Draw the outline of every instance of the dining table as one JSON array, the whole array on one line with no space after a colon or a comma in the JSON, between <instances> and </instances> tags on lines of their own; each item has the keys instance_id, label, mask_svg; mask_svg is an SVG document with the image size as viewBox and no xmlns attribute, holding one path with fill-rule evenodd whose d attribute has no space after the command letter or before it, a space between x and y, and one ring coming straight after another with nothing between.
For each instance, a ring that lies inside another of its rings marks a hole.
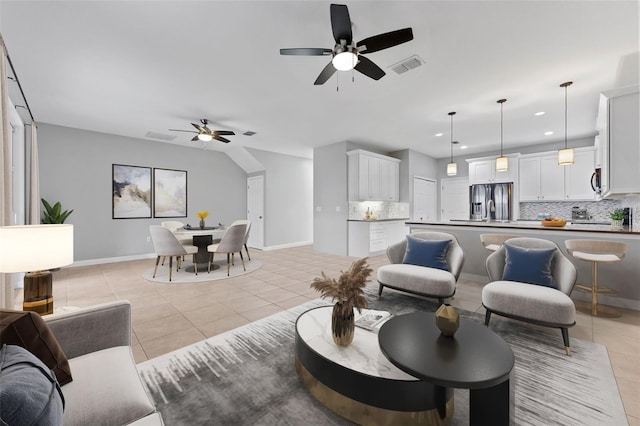
<instances>
[{"instance_id":1,"label":"dining table","mask_svg":"<svg viewBox=\"0 0 640 426\"><path fill-rule=\"evenodd\" d=\"M193 245L197 247L198 251L196 255L196 262L200 271L204 270L207 266L209 258L207 247L212 244L220 241L226 232L226 228L222 226L206 227L190 227L186 226L175 230L172 232L179 238L192 237ZM190 266L184 269L188 272L195 272L195 266ZM217 269L219 265L212 264L212 269Z\"/></svg>"}]
</instances>

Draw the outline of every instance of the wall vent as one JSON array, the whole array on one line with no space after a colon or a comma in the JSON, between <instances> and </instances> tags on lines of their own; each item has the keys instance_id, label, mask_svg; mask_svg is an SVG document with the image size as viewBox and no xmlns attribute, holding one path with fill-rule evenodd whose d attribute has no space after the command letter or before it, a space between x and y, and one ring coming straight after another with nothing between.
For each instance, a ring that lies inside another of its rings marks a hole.
<instances>
[{"instance_id":1,"label":"wall vent","mask_svg":"<svg viewBox=\"0 0 640 426\"><path fill-rule=\"evenodd\" d=\"M150 131L145 134L145 137L155 139L167 141L172 141L176 139L176 135L172 135L159 133Z\"/></svg>"},{"instance_id":2,"label":"wall vent","mask_svg":"<svg viewBox=\"0 0 640 426\"><path fill-rule=\"evenodd\" d=\"M416 68L424 64L424 60L422 60L418 55L414 55L390 66L389 68L398 74L402 74L406 72Z\"/></svg>"}]
</instances>

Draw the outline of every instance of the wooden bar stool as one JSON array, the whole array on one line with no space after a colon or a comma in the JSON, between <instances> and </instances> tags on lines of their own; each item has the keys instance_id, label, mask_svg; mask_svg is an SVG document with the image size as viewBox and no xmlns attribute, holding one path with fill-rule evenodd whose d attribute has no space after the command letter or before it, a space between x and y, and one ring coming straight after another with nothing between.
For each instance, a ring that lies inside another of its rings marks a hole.
<instances>
[{"instance_id":1,"label":"wooden bar stool","mask_svg":"<svg viewBox=\"0 0 640 426\"><path fill-rule=\"evenodd\" d=\"M481 234L480 237L483 247L492 252L496 251L506 240L516 237L515 235L503 234Z\"/></svg>"},{"instance_id":2,"label":"wooden bar stool","mask_svg":"<svg viewBox=\"0 0 640 426\"><path fill-rule=\"evenodd\" d=\"M578 284L575 287L583 291L591 292L592 296L591 307L591 314L594 316L618 316L598 311L598 293L605 294L616 294L615 290L604 287L598 287L598 263L613 263L621 261L625 255L627 250L627 244L618 242L601 240L575 239L565 240L565 246L569 254L577 259L592 263L592 283L590 287Z\"/></svg>"}]
</instances>

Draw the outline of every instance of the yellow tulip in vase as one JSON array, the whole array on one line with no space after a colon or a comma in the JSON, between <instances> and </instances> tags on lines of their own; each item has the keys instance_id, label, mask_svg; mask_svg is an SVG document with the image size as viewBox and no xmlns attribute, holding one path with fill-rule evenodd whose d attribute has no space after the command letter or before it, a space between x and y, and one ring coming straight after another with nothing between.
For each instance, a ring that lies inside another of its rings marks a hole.
<instances>
[{"instance_id":1,"label":"yellow tulip in vase","mask_svg":"<svg viewBox=\"0 0 640 426\"><path fill-rule=\"evenodd\" d=\"M209 212L206 210L196 211L196 215L200 220L199 225L201 230L205 228L205 223L204 219L209 215Z\"/></svg>"},{"instance_id":2,"label":"yellow tulip in vase","mask_svg":"<svg viewBox=\"0 0 640 426\"><path fill-rule=\"evenodd\" d=\"M335 343L341 346L348 346L352 341L354 336L355 328L354 313L353 308L357 308L359 312L368 306L367 300L363 290L366 285L367 280L372 271L368 266L366 262L367 258L363 258L353 263L349 270L341 273L338 281L332 278L328 278L323 271L321 278L317 278L312 282L311 287L321 292L321 297L328 297L336 302L333 308L332 315L332 336Z\"/></svg>"}]
</instances>

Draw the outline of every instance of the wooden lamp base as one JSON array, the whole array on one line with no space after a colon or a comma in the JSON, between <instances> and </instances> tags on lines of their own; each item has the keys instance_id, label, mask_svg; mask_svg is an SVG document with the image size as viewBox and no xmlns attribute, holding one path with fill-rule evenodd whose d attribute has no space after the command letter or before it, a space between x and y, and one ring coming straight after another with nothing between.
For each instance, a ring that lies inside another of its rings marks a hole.
<instances>
[{"instance_id":1,"label":"wooden lamp base","mask_svg":"<svg viewBox=\"0 0 640 426\"><path fill-rule=\"evenodd\" d=\"M36 312L41 315L52 314L54 307L52 289L52 273L49 271L28 272L24 278L24 293L23 310Z\"/></svg>"}]
</instances>

